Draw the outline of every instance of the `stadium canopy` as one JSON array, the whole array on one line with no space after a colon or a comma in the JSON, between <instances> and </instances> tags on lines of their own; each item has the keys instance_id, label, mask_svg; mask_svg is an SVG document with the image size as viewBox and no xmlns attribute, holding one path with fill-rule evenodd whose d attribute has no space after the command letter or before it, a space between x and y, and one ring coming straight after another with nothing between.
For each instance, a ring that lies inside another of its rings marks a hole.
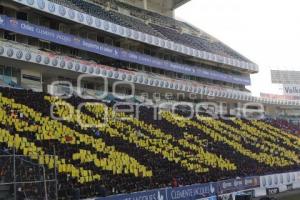
<instances>
[{"instance_id":1,"label":"stadium canopy","mask_svg":"<svg viewBox=\"0 0 300 200\"><path fill-rule=\"evenodd\" d=\"M185 4L191 0L173 0L172 6L173 4L173 9L176 9L181 6Z\"/></svg>"},{"instance_id":2,"label":"stadium canopy","mask_svg":"<svg viewBox=\"0 0 300 200\"><path fill-rule=\"evenodd\" d=\"M271 79L272 83L277 84L295 84L300 85L300 71L296 71L280 70L271 70Z\"/></svg>"},{"instance_id":3,"label":"stadium canopy","mask_svg":"<svg viewBox=\"0 0 300 200\"><path fill-rule=\"evenodd\" d=\"M156 8L160 8L156 10L169 11L173 11L178 8L190 1L191 0L162 0L164 1L158 0L143 0L141 1L146 1L148 5L152 4L152 10L154 4Z\"/></svg>"}]
</instances>

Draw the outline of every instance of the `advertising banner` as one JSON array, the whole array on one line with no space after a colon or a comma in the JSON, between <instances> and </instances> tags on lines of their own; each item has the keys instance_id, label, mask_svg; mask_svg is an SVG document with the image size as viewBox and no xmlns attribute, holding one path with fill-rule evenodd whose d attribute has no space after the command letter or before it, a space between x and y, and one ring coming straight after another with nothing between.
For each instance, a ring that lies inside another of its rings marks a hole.
<instances>
[{"instance_id":1,"label":"advertising banner","mask_svg":"<svg viewBox=\"0 0 300 200\"><path fill-rule=\"evenodd\" d=\"M286 95L269 94L267 93L260 93L260 97L265 98L273 99L284 100L300 100L300 96Z\"/></svg>"},{"instance_id":2,"label":"advertising banner","mask_svg":"<svg viewBox=\"0 0 300 200\"><path fill-rule=\"evenodd\" d=\"M218 182L218 194L222 194L234 192L234 191L245 190L258 187L260 186L260 180L258 176L256 177L252 177L236 179L232 179Z\"/></svg>"},{"instance_id":3,"label":"advertising banner","mask_svg":"<svg viewBox=\"0 0 300 200\"><path fill-rule=\"evenodd\" d=\"M249 178L234 179L222 181L215 183L202 184L198 184L181 187L173 188L169 188L140 192L129 194L117 195L109 197L101 198L97 198L97 200L107 199L108 200L137 200L141 199L141 200L145 199L150 200L190 200L205 199L214 200L218 196L222 197L225 199L232 198L232 195L227 196L227 194L242 190L247 190L258 187L260 186L259 177L247 177Z\"/></svg>"},{"instance_id":4,"label":"advertising banner","mask_svg":"<svg viewBox=\"0 0 300 200\"><path fill-rule=\"evenodd\" d=\"M116 195L107 197L97 198L95 199L98 200L167 200L166 191L166 189L163 189L159 190L154 190L139 192L128 194Z\"/></svg>"},{"instance_id":5,"label":"advertising banner","mask_svg":"<svg viewBox=\"0 0 300 200\"><path fill-rule=\"evenodd\" d=\"M250 76L248 75L240 76L242 75L231 75L199 67L176 63L170 61L164 60L139 53L119 48L87 39L82 38L43 27L31 24L25 21L19 20L14 19L0 14L0 28L11 31L21 34L45 40L75 48L91 52L108 57L125 61L132 62L144 65L185 74L209 79L216 80L233 83L246 85L250 85Z\"/></svg>"},{"instance_id":6,"label":"advertising banner","mask_svg":"<svg viewBox=\"0 0 300 200\"><path fill-rule=\"evenodd\" d=\"M267 188L266 191L267 195L272 195L280 193L279 192L279 188Z\"/></svg>"},{"instance_id":7,"label":"advertising banner","mask_svg":"<svg viewBox=\"0 0 300 200\"><path fill-rule=\"evenodd\" d=\"M110 200L195 200L204 198L205 199L211 200L215 200L216 198L214 194L215 192L215 184L211 183L207 183L209 184L198 184L187 186L175 188L168 188L156 190L152 190L148 191L134 193L121 195L117 195L103 198L98 198L95 200L103 200L101 199Z\"/></svg>"},{"instance_id":8,"label":"advertising banner","mask_svg":"<svg viewBox=\"0 0 300 200\"><path fill-rule=\"evenodd\" d=\"M285 95L292 96L297 96L299 99L300 95L300 85L292 84L284 84L283 87L283 92Z\"/></svg>"},{"instance_id":9,"label":"advertising banner","mask_svg":"<svg viewBox=\"0 0 300 200\"><path fill-rule=\"evenodd\" d=\"M212 196L215 192L216 188L214 183L210 183L212 184L198 184L182 187L175 188L171 188L167 189L167 194L168 200L191 200L203 198Z\"/></svg>"},{"instance_id":10,"label":"advertising banner","mask_svg":"<svg viewBox=\"0 0 300 200\"><path fill-rule=\"evenodd\" d=\"M263 176L260 177L260 184L262 187L271 188L278 187L284 185L292 184L297 182L300 180L297 180L297 174L300 172L292 172L288 173L275 174Z\"/></svg>"}]
</instances>

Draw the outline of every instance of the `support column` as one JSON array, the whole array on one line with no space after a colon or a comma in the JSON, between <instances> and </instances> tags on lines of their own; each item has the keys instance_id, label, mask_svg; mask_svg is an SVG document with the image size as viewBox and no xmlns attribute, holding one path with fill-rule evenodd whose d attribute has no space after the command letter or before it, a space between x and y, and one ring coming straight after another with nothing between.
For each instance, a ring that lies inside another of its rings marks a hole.
<instances>
[{"instance_id":1,"label":"support column","mask_svg":"<svg viewBox=\"0 0 300 200\"><path fill-rule=\"evenodd\" d=\"M148 8L148 0L143 0L143 6L146 11Z\"/></svg>"}]
</instances>

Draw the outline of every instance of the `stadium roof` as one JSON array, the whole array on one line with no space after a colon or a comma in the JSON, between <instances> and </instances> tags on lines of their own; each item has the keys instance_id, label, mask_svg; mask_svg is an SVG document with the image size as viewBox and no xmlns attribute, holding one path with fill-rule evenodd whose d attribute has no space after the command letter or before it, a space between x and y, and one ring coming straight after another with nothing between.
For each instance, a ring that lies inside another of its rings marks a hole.
<instances>
[{"instance_id":1,"label":"stadium roof","mask_svg":"<svg viewBox=\"0 0 300 200\"><path fill-rule=\"evenodd\" d=\"M159 8L159 9L156 10L170 10L172 11L180 7L190 1L191 0L146 0L147 4L149 5L154 5ZM126 3L134 6L141 7L141 2L143 5L143 0L118 0L118 1ZM152 10L153 10L153 6L152 6Z\"/></svg>"},{"instance_id":2,"label":"stadium roof","mask_svg":"<svg viewBox=\"0 0 300 200\"><path fill-rule=\"evenodd\" d=\"M190 1L191 0L173 0L173 4L171 5L173 5L173 9L175 9L181 6Z\"/></svg>"},{"instance_id":3,"label":"stadium roof","mask_svg":"<svg viewBox=\"0 0 300 200\"><path fill-rule=\"evenodd\" d=\"M150 4L151 3L156 5L160 7L160 10L170 10L172 11L180 7L190 1L191 0L162 0L164 1L160 0L148 0L148 4ZM128 3L132 4L132 3L128 1Z\"/></svg>"},{"instance_id":4,"label":"stadium roof","mask_svg":"<svg viewBox=\"0 0 300 200\"><path fill-rule=\"evenodd\" d=\"M279 84L300 84L300 71L296 71L280 70L271 70L271 77L272 83Z\"/></svg>"}]
</instances>

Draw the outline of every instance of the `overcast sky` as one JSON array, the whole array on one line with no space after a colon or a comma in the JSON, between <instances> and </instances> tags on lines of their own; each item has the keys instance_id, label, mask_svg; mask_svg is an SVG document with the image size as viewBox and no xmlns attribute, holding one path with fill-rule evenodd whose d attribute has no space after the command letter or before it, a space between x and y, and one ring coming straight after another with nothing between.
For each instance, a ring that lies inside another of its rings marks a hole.
<instances>
[{"instance_id":1,"label":"overcast sky","mask_svg":"<svg viewBox=\"0 0 300 200\"><path fill-rule=\"evenodd\" d=\"M176 12L176 18L186 21L219 39L251 60L259 65L260 71L258 74L251 76L252 84L250 88L254 95L259 95L260 92L279 93L281 92L278 85L271 85L270 69L281 69L300 70L300 0L192 0L180 8Z\"/></svg>"}]
</instances>

